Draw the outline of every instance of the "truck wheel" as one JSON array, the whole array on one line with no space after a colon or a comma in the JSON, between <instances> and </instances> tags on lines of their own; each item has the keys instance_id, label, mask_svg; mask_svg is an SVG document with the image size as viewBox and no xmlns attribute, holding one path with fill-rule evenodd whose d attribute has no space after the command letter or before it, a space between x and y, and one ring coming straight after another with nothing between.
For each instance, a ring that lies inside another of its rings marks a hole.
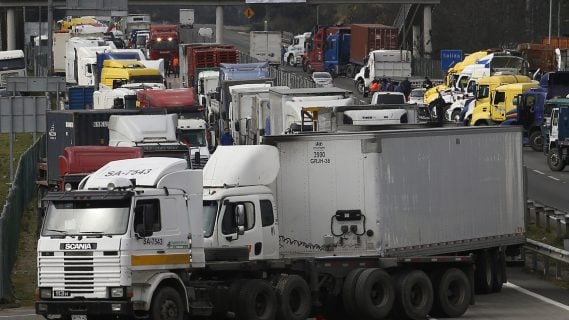
<instances>
[{"instance_id":1,"label":"truck wheel","mask_svg":"<svg viewBox=\"0 0 569 320\"><path fill-rule=\"evenodd\" d=\"M548 154L547 161L549 168L553 171L561 171L565 168L565 164L561 156L557 147L552 147L554 148L550 149Z\"/></svg>"},{"instance_id":2,"label":"truck wheel","mask_svg":"<svg viewBox=\"0 0 569 320\"><path fill-rule=\"evenodd\" d=\"M292 67L296 67L297 63L295 62L294 55L293 56L292 54L288 56L287 60L287 64Z\"/></svg>"},{"instance_id":3,"label":"truck wheel","mask_svg":"<svg viewBox=\"0 0 569 320\"><path fill-rule=\"evenodd\" d=\"M403 273L398 278L396 284L397 312L400 318L417 320L426 318L432 307L433 303L433 289L432 284L428 276L422 270L415 270Z\"/></svg>"},{"instance_id":4,"label":"truck wheel","mask_svg":"<svg viewBox=\"0 0 569 320\"><path fill-rule=\"evenodd\" d=\"M363 79L358 79L355 85L357 90L360 94L364 94L365 83Z\"/></svg>"},{"instance_id":5,"label":"truck wheel","mask_svg":"<svg viewBox=\"0 0 569 320\"><path fill-rule=\"evenodd\" d=\"M431 316L442 317L447 317L452 318L459 317L465 313L469 306L471 298L471 288L469 280L465 273L459 269L455 268L450 268L441 275L434 278L434 296L433 309L431 312Z\"/></svg>"},{"instance_id":6,"label":"truck wheel","mask_svg":"<svg viewBox=\"0 0 569 320\"><path fill-rule=\"evenodd\" d=\"M185 312L184 308L184 304L180 295L178 291L173 288L169 287L161 287L153 298L150 311L151 317L152 319L161 320L183 320Z\"/></svg>"},{"instance_id":7,"label":"truck wheel","mask_svg":"<svg viewBox=\"0 0 569 320\"><path fill-rule=\"evenodd\" d=\"M505 268L505 260L504 253L499 250L493 250L492 253L492 261L494 273L494 282L492 286L492 292L501 292L505 278L506 273Z\"/></svg>"},{"instance_id":8,"label":"truck wheel","mask_svg":"<svg viewBox=\"0 0 569 320\"><path fill-rule=\"evenodd\" d=\"M485 251L479 254L476 260L475 268L475 289L476 293L483 294L487 294L492 292L492 288L494 281L495 272L493 266L491 254Z\"/></svg>"},{"instance_id":9,"label":"truck wheel","mask_svg":"<svg viewBox=\"0 0 569 320\"><path fill-rule=\"evenodd\" d=\"M355 292L356 303L362 315L367 318L372 319L382 319L388 315L392 308L395 300L395 292L391 276L385 271L380 269L370 268L362 272L357 281Z\"/></svg>"},{"instance_id":10,"label":"truck wheel","mask_svg":"<svg viewBox=\"0 0 569 320\"><path fill-rule=\"evenodd\" d=\"M277 299L279 308L277 314L277 319L282 320L303 320L308 317L311 309L311 293L308 285L304 279L297 275L285 275L280 278L276 286Z\"/></svg>"},{"instance_id":11,"label":"truck wheel","mask_svg":"<svg viewBox=\"0 0 569 320\"><path fill-rule=\"evenodd\" d=\"M455 122L459 122L460 120L460 115L461 111L459 110L454 110L451 115L451 119L450 120Z\"/></svg>"},{"instance_id":12,"label":"truck wheel","mask_svg":"<svg viewBox=\"0 0 569 320\"><path fill-rule=\"evenodd\" d=\"M345 313L355 318L359 315L358 308L356 302L355 292L358 278L366 268L358 268L349 272L344 281L342 289L342 299L344 307Z\"/></svg>"},{"instance_id":13,"label":"truck wheel","mask_svg":"<svg viewBox=\"0 0 569 320\"><path fill-rule=\"evenodd\" d=\"M529 137L529 143L531 148L535 151L542 152L543 150L543 142L542 135L540 131L535 131L531 133Z\"/></svg>"},{"instance_id":14,"label":"truck wheel","mask_svg":"<svg viewBox=\"0 0 569 320\"><path fill-rule=\"evenodd\" d=\"M247 320L270 320L275 319L277 308L277 300L276 295L271 286L265 281L258 279L253 279L246 282L242 288L239 295L238 300L240 306L238 314L238 319Z\"/></svg>"}]
</instances>

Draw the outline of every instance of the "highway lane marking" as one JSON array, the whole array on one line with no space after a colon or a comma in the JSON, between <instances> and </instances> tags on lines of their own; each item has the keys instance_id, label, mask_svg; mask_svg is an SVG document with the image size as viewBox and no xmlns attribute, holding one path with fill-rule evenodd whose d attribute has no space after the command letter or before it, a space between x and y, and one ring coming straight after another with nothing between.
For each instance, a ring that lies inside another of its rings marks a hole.
<instances>
[{"instance_id":1,"label":"highway lane marking","mask_svg":"<svg viewBox=\"0 0 569 320\"><path fill-rule=\"evenodd\" d=\"M557 178L552 176L547 176L550 178L557 181L559 181L561 180Z\"/></svg>"},{"instance_id":2,"label":"highway lane marking","mask_svg":"<svg viewBox=\"0 0 569 320\"><path fill-rule=\"evenodd\" d=\"M533 169L533 171L539 174L544 175L546 174L538 170Z\"/></svg>"},{"instance_id":3,"label":"highway lane marking","mask_svg":"<svg viewBox=\"0 0 569 320\"><path fill-rule=\"evenodd\" d=\"M14 315L4 316L0 316L0 318L5 318L22 317L38 316L40 315L33 313L35 314L30 314Z\"/></svg>"},{"instance_id":4,"label":"highway lane marking","mask_svg":"<svg viewBox=\"0 0 569 320\"><path fill-rule=\"evenodd\" d=\"M508 282L504 284L504 286L509 287L517 291L541 300L543 302L556 306L565 310L569 311L569 306L566 305L551 299L525 289L509 282Z\"/></svg>"}]
</instances>

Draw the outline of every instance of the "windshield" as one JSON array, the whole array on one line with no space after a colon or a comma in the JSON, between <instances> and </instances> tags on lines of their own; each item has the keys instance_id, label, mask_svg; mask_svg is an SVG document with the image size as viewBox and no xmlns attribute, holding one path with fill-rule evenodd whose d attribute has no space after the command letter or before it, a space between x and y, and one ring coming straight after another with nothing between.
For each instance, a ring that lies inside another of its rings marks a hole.
<instances>
[{"instance_id":1,"label":"windshield","mask_svg":"<svg viewBox=\"0 0 569 320\"><path fill-rule=\"evenodd\" d=\"M22 58L4 59L0 59L0 71L14 70L25 69L25 61L23 57Z\"/></svg>"},{"instance_id":2,"label":"windshield","mask_svg":"<svg viewBox=\"0 0 569 320\"><path fill-rule=\"evenodd\" d=\"M117 235L126 233L128 223L130 207L130 199L125 200L104 200L82 201L55 201L51 202L47 210L45 221L43 228L42 235L47 236L76 235L101 234L108 235Z\"/></svg>"},{"instance_id":3,"label":"windshield","mask_svg":"<svg viewBox=\"0 0 569 320\"><path fill-rule=\"evenodd\" d=\"M404 97L403 95L395 94L378 94L377 97L377 104L404 104L405 102Z\"/></svg>"},{"instance_id":4,"label":"windshield","mask_svg":"<svg viewBox=\"0 0 569 320\"><path fill-rule=\"evenodd\" d=\"M478 85L477 90L477 94L476 98L479 99L483 99L489 97L489 86L487 85Z\"/></svg>"},{"instance_id":5,"label":"windshield","mask_svg":"<svg viewBox=\"0 0 569 320\"><path fill-rule=\"evenodd\" d=\"M415 97L423 97L425 92L426 91L418 90L415 90L411 91L411 92L410 96Z\"/></svg>"},{"instance_id":6,"label":"windshield","mask_svg":"<svg viewBox=\"0 0 569 320\"><path fill-rule=\"evenodd\" d=\"M178 42L175 40L170 41L164 40L160 41L152 41L152 42L151 46L153 50L172 51L177 51L178 49Z\"/></svg>"},{"instance_id":7,"label":"windshield","mask_svg":"<svg viewBox=\"0 0 569 320\"><path fill-rule=\"evenodd\" d=\"M180 134L179 140L182 142L191 146L206 146L206 141L205 134L204 130L182 130Z\"/></svg>"},{"instance_id":8,"label":"windshield","mask_svg":"<svg viewBox=\"0 0 569 320\"><path fill-rule=\"evenodd\" d=\"M327 79L331 79L331 75L327 72L316 72L313 74L313 78L316 79L323 79L323 80Z\"/></svg>"},{"instance_id":9,"label":"windshield","mask_svg":"<svg viewBox=\"0 0 569 320\"><path fill-rule=\"evenodd\" d=\"M203 201L203 209L204 237L208 238L212 236L217 216L218 206L218 201Z\"/></svg>"},{"instance_id":10,"label":"windshield","mask_svg":"<svg viewBox=\"0 0 569 320\"><path fill-rule=\"evenodd\" d=\"M142 75L140 76L131 76L130 82L133 83L163 83L163 79L161 75Z\"/></svg>"}]
</instances>

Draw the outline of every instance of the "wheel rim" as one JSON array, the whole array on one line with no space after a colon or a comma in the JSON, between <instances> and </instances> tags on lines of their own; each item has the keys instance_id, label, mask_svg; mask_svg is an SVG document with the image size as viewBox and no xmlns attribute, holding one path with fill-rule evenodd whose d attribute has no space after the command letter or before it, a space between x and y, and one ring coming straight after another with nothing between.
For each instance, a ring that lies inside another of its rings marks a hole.
<instances>
[{"instance_id":1,"label":"wheel rim","mask_svg":"<svg viewBox=\"0 0 569 320\"><path fill-rule=\"evenodd\" d=\"M458 113L454 113L453 119L456 123L457 122L460 120L460 114Z\"/></svg>"},{"instance_id":2,"label":"wheel rim","mask_svg":"<svg viewBox=\"0 0 569 320\"><path fill-rule=\"evenodd\" d=\"M364 83L362 81L358 81L358 83L357 88L358 92L363 93L364 91Z\"/></svg>"},{"instance_id":3,"label":"wheel rim","mask_svg":"<svg viewBox=\"0 0 569 320\"><path fill-rule=\"evenodd\" d=\"M168 299L162 304L161 312L160 313L163 319L167 320L171 319L173 320L178 318L178 315L179 311L176 303L172 300Z\"/></svg>"},{"instance_id":4,"label":"wheel rim","mask_svg":"<svg viewBox=\"0 0 569 320\"><path fill-rule=\"evenodd\" d=\"M553 152L550 156L550 161L552 165L556 167L557 166L559 165L560 158L557 152Z\"/></svg>"}]
</instances>

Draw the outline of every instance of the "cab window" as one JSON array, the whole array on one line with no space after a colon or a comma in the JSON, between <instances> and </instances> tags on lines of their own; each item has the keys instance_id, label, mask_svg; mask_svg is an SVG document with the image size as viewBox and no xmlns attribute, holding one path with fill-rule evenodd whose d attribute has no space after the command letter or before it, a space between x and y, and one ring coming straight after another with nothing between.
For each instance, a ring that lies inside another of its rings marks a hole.
<instances>
[{"instance_id":1,"label":"cab window","mask_svg":"<svg viewBox=\"0 0 569 320\"><path fill-rule=\"evenodd\" d=\"M161 230L161 222L160 207L160 203L158 199L149 199L147 200L141 200L137 201L135 209L135 213L134 224L136 226L143 223L144 212L148 211L152 212L153 222L153 232L157 232Z\"/></svg>"},{"instance_id":2,"label":"cab window","mask_svg":"<svg viewBox=\"0 0 569 320\"><path fill-rule=\"evenodd\" d=\"M260 203L261 213L262 227L264 227L271 226L274 222L274 218L272 202L268 200L261 200Z\"/></svg>"},{"instance_id":3,"label":"cab window","mask_svg":"<svg viewBox=\"0 0 569 320\"><path fill-rule=\"evenodd\" d=\"M234 202L226 205L225 210L223 217L222 224L222 232L224 235L233 234L237 232L237 211L236 209L237 205L243 205L245 210L245 231L250 230L254 227L255 223L255 210L253 202Z\"/></svg>"},{"instance_id":4,"label":"cab window","mask_svg":"<svg viewBox=\"0 0 569 320\"><path fill-rule=\"evenodd\" d=\"M494 104L504 103L505 101L505 92L496 92L494 96Z\"/></svg>"}]
</instances>

